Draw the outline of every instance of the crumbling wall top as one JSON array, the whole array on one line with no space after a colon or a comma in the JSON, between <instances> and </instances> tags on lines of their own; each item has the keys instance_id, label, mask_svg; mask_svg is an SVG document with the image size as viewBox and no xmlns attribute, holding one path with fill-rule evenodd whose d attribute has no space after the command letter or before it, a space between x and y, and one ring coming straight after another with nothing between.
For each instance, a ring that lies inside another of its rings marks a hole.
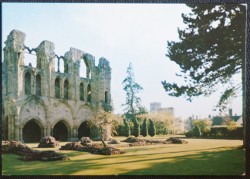
<instances>
[{"instance_id":1,"label":"crumbling wall top","mask_svg":"<svg viewBox=\"0 0 250 179\"><path fill-rule=\"evenodd\" d=\"M95 66L95 57L92 55L88 53L84 55L83 59L84 59L87 66L91 68L94 68Z\"/></svg>"},{"instance_id":2,"label":"crumbling wall top","mask_svg":"<svg viewBox=\"0 0 250 179\"><path fill-rule=\"evenodd\" d=\"M101 68L106 67L110 67L109 62L106 58L102 57L99 59L99 62L98 67Z\"/></svg>"},{"instance_id":3,"label":"crumbling wall top","mask_svg":"<svg viewBox=\"0 0 250 179\"><path fill-rule=\"evenodd\" d=\"M83 57L85 54L86 53L78 49L71 47L69 51L65 53L64 57L69 60L73 60L71 61L76 62L76 60L78 60L82 58L83 58Z\"/></svg>"},{"instance_id":4,"label":"crumbling wall top","mask_svg":"<svg viewBox=\"0 0 250 179\"><path fill-rule=\"evenodd\" d=\"M6 48L10 48L14 49L14 51L18 52L22 50L23 48L24 50L24 45L25 35L26 37L25 33L22 32L17 30L12 30L8 36L6 41L4 42L6 45L5 49Z\"/></svg>"},{"instance_id":5,"label":"crumbling wall top","mask_svg":"<svg viewBox=\"0 0 250 179\"><path fill-rule=\"evenodd\" d=\"M53 58L55 55L55 51L54 53L55 48L54 43L46 40L42 41L36 49L36 50L38 54L42 53L41 54L46 56L50 58Z\"/></svg>"}]
</instances>

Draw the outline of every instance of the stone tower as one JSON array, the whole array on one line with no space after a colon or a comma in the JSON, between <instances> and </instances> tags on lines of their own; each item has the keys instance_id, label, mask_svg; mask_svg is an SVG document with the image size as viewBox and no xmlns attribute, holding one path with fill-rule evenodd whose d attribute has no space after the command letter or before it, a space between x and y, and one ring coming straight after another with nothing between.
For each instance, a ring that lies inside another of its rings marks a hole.
<instances>
[{"instance_id":1,"label":"stone tower","mask_svg":"<svg viewBox=\"0 0 250 179\"><path fill-rule=\"evenodd\" d=\"M35 48L30 48L25 46L25 33L14 29L8 36L5 42L4 53L4 60L2 64L2 77L3 109L2 113L3 135L3 140L22 140L25 142L35 142L39 141L41 137L48 135L54 136L58 140L67 141L72 140L76 140L81 137L89 135L89 129L87 124L103 106L110 106L111 98L110 81L111 83L111 69L107 60L103 57L99 59L99 64L95 67L95 57L76 48L72 48L61 57L54 53L55 47L53 43L49 41L43 41ZM36 66L29 65L25 65L24 61L27 55L33 53L35 57ZM80 67L82 63L86 72L85 77L80 77ZM64 70L60 71L60 66L64 66Z\"/></svg>"}]
</instances>

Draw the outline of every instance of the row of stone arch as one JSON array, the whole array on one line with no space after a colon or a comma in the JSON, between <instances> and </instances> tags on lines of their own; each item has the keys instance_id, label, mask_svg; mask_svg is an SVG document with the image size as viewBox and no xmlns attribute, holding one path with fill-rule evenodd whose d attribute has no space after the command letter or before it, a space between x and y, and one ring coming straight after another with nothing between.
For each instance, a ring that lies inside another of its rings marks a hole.
<instances>
[{"instance_id":1,"label":"row of stone arch","mask_svg":"<svg viewBox=\"0 0 250 179\"><path fill-rule=\"evenodd\" d=\"M30 95L32 92L32 87L31 89L32 83L32 76L30 72L28 70L25 74L24 79L25 86L24 91L26 95ZM41 76L40 74L37 74L34 79L35 79L35 93L37 96L41 96L42 95L41 82L42 81Z\"/></svg>"},{"instance_id":2,"label":"row of stone arch","mask_svg":"<svg viewBox=\"0 0 250 179\"><path fill-rule=\"evenodd\" d=\"M25 86L24 90L26 95L30 95L32 92L32 80L32 76L30 72L28 70L25 74L24 79ZM35 76L35 93L37 96L41 96L42 95L42 91L41 87L42 85L41 81L42 81L40 73ZM70 89L69 91L70 85L69 80L66 78L63 82L63 86L64 94L63 98L66 99L70 99ZM61 84L60 84L62 80L58 77L55 80L55 98L61 99ZM80 83L79 92L80 96L79 97L80 100L84 101L84 86L83 82ZM88 84L87 89L87 102L91 102L91 86L92 85Z\"/></svg>"},{"instance_id":3,"label":"row of stone arch","mask_svg":"<svg viewBox=\"0 0 250 179\"><path fill-rule=\"evenodd\" d=\"M61 92L62 94L61 90L65 91L64 92L64 94L63 98L66 99L70 99L70 94L69 96L70 89L69 91L70 87L69 80L66 78L63 82L63 89L61 89L61 81L62 81L58 76L55 80L55 98L56 98L60 99L61 97ZM81 101L85 101L84 95L85 93L84 86L83 82L81 82L79 88L79 98ZM87 102L91 102L91 84L88 84L87 87Z\"/></svg>"},{"instance_id":4,"label":"row of stone arch","mask_svg":"<svg viewBox=\"0 0 250 179\"><path fill-rule=\"evenodd\" d=\"M35 51L29 52L26 48L24 51L24 66L33 66L36 68L40 69L41 67L41 59L38 58L36 53ZM68 73L69 71L69 66L68 62L65 58L61 57L59 57L56 55L55 59L54 57L55 67L55 72L64 73ZM85 62L84 59L79 59L79 70L78 68L79 74L77 74L81 77L86 78L91 78L91 74L90 65Z\"/></svg>"},{"instance_id":5,"label":"row of stone arch","mask_svg":"<svg viewBox=\"0 0 250 179\"><path fill-rule=\"evenodd\" d=\"M45 136L45 128L41 122L39 120L35 119L31 119L25 124L22 130L22 135L23 133L22 139L27 143L35 142L39 142L42 137ZM53 136L56 140L61 141L68 141L71 137L72 136L71 134L72 130L69 124L64 120L60 120L54 125L52 130L51 132L51 136ZM89 121L83 121L78 128L78 139L80 139L82 137L90 137L90 128ZM4 135L5 137L8 133L8 130L10 126L6 126L4 131L2 132L6 133ZM8 123L8 118L7 121L7 125Z\"/></svg>"}]
</instances>

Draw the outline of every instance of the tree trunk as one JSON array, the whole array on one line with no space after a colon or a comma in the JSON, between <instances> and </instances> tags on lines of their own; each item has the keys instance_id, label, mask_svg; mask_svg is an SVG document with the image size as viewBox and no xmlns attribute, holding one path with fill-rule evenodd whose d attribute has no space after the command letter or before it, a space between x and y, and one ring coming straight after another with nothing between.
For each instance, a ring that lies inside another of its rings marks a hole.
<instances>
[{"instance_id":1,"label":"tree trunk","mask_svg":"<svg viewBox=\"0 0 250 179\"><path fill-rule=\"evenodd\" d=\"M104 137L102 127L101 123L100 125L101 137L102 145L103 143L103 148L106 148L107 147L104 141Z\"/></svg>"}]
</instances>

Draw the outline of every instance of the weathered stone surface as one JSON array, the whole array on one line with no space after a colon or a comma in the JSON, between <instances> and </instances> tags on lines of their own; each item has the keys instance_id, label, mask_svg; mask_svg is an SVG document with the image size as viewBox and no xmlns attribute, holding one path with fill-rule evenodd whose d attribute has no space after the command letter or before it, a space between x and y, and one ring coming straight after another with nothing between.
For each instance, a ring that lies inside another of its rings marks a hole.
<instances>
[{"instance_id":1,"label":"weathered stone surface","mask_svg":"<svg viewBox=\"0 0 250 179\"><path fill-rule=\"evenodd\" d=\"M143 141L138 138L134 136L130 136L126 139L122 141L125 142L132 143L136 142Z\"/></svg>"},{"instance_id":2,"label":"weathered stone surface","mask_svg":"<svg viewBox=\"0 0 250 179\"><path fill-rule=\"evenodd\" d=\"M35 132L38 137L37 143L44 136L60 136L57 131L63 131L60 129L56 130L56 125L61 122L64 126L61 128L66 128L64 132L67 137L67 141L78 138L78 130L82 123L93 118L98 110L102 109L102 103L110 104L111 100L111 70L109 62L104 58L99 59L99 64L95 66L95 57L78 49L71 47L69 51L62 55L55 54L55 45L51 42L46 40L41 42L38 47L25 47L25 33L14 29L8 36L5 42L3 68L2 72L3 112L2 116L3 132L2 136L4 140L21 140L27 141L24 135L33 135ZM28 51L32 51L36 65L30 66L24 63L26 59ZM33 128L36 124L38 129L30 132L30 130L25 131L25 128L30 121L33 121ZM86 75L80 78L80 62L83 62L83 66L86 71ZM55 71L56 67L64 65L64 71ZM106 130L104 138L106 139L110 137L110 130ZM80 93L80 85L83 86ZM58 97L55 96L58 92Z\"/></svg>"},{"instance_id":3,"label":"weathered stone surface","mask_svg":"<svg viewBox=\"0 0 250 179\"><path fill-rule=\"evenodd\" d=\"M64 146L61 146L60 150L74 150L79 151L88 152L92 154L110 155L117 154L123 154L124 152L119 149L112 147L109 146L104 148L101 143L93 143L92 146L84 146L79 143L75 142L71 142L73 143L68 143Z\"/></svg>"},{"instance_id":4,"label":"weathered stone surface","mask_svg":"<svg viewBox=\"0 0 250 179\"><path fill-rule=\"evenodd\" d=\"M46 136L42 138L39 143L38 148L47 148L59 146L59 142L55 140L55 138L51 136Z\"/></svg>"},{"instance_id":5,"label":"weathered stone surface","mask_svg":"<svg viewBox=\"0 0 250 179\"><path fill-rule=\"evenodd\" d=\"M83 145L79 142L70 142L72 143L68 143L63 146L61 146L60 150L77 150L83 147Z\"/></svg>"},{"instance_id":6,"label":"weathered stone surface","mask_svg":"<svg viewBox=\"0 0 250 179\"><path fill-rule=\"evenodd\" d=\"M58 153L54 151L41 151L33 150L25 145L18 141L2 141L2 152L5 153L12 153L23 156L22 157L22 160L27 161L41 160L44 161L63 160L68 160L68 157L64 155Z\"/></svg>"},{"instance_id":7,"label":"weathered stone surface","mask_svg":"<svg viewBox=\"0 0 250 179\"><path fill-rule=\"evenodd\" d=\"M137 141L139 142L129 143L130 148L131 147L136 146L143 146L147 145L147 142L145 141Z\"/></svg>"},{"instance_id":8,"label":"weathered stone surface","mask_svg":"<svg viewBox=\"0 0 250 179\"><path fill-rule=\"evenodd\" d=\"M81 140L81 144L84 146L92 146L92 140L88 137L82 137Z\"/></svg>"},{"instance_id":9,"label":"weathered stone surface","mask_svg":"<svg viewBox=\"0 0 250 179\"><path fill-rule=\"evenodd\" d=\"M119 140L115 139L111 139L111 141L107 143L110 144L120 144L121 142Z\"/></svg>"},{"instance_id":10,"label":"weathered stone surface","mask_svg":"<svg viewBox=\"0 0 250 179\"><path fill-rule=\"evenodd\" d=\"M184 140L182 140L178 138L171 137L165 141L167 142L165 143L179 144L187 144L188 142Z\"/></svg>"},{"instance_id":11,"label":"weathered stone surface","mask_svg":"<svg viewBox=\"0 0 250 179\"><path fill-rule=\"evenodd\" d=\"M105 147L107 148L102 148L96 151L95 154L110 155L119 154L123 154L124 152L119 149L112 147Z\"/></svg>"}]
</instances>

